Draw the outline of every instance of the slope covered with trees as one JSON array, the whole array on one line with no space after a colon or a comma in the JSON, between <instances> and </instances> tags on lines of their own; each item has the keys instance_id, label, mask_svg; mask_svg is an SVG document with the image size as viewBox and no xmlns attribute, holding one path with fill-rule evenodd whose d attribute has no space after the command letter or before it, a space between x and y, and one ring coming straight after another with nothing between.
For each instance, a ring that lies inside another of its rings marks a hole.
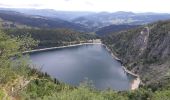
<instances>
[{"instance_id":1,"label":"slope covered with trees","mask_svg":"<svg viewBox=\"0 0 170 100\"><path fill-rule=\"evenodd\" d=\"M122 61L126 67L134 72L139 74L144 84L156 87L165 85L169 80L168 76L169 78L170 60L170 22L169 20L167 21L161 21L150 24L134 29L129 30L124 32L121 32L113 33L103 38L104 43L108 45L112 50Z\"/></svg>"},{"instance_id":2,"label":"slope covered with trees","mask_svg":"<svg viewBox=\"0 0 170 100\"><path fill-rule=\"evenodd\" d=\"M30 69L31 65L32 67L34 66L30 64L29 60L22 56L22 52L31 48L37 45L38 42L34 40L29 36L24 36L16 37L6 35L5 33L1 31L0 34L0 89L0 99L4 99L25 100L52 100L50 99L59 100L67 100L71 99L76 100L168 100L170 96L170 80L167 79L170 77L170 75L165 77L167 81L160 81L165 83L163 85L159 84L159 88L157 84L156 87L152 87L148 85L147 86L143 86L137 90L131 91L125 91L119 92L111 90L103 90L105 91L96 90L92 87L90 82L88 80L82 83L77 87L73 87L66 84L60 82L56 79L52 79L47 73L42 73L38 70L32 69ZM17 60L13 59L10 58L14 56L17 57Z\"/></svg>"},{"instance_id":3,"label":"slope covered with trees","mask_svg":"<svg viewBox=\"0 0 170 100\"><path fill-rule=\"evenodd\" d=\"M104 27L98 29L95 33L98 35L107 35L114 32L125 31L129 29L133 29L134 28L139 27L139 25L127 25L129 24L125 25L127 24L124 24L120 25L111 25Z\"/></svg>"},{"instance_id":4,"label":"slope covered with trees","mask_svg":"<svg viewBox=\"0 0 170 100\"><path fill-rule=\"evenodd\" d=\"M77 43L81 41L84 41L97 38L97 36L95 35L83 33L77 32L79 31L75 31L68 29L5 29L4 31L10 35L16 36L27 35L31 35L33 39L37 40L41 41L40 42L37 48L55 47L57 46L68 45L70 41L71 42L77 42Z\"/></svg>"},{"instance_id":5,"label":"slope covered with trees","mask_svg":"<svg viewBox=\"0 0 170 100\"><path fill-rule=\"evenodd\" d=\"M119 11L117 12L111 12L113 13L105 12L101 12L88 15L79 17L72 20L72 22L81 24L87 27L93 28L95 30L99 28L111 25L119 25L123 24L136 25L142 25L153 22L160 20L168 20L170 18L170 14L162 13L137 13L129 12Z\"/></svg>"},{"instance_id":6,"label":"slope covered with trees","mask_svg":"<svg viewBox=\"0 0 170 100\"><path fill-rule=\"evenodd\" d=\"M77 24L63 20L56 18L51 18L39 16L34 16L21 13L13 11L1 10L0 11L0 20L1 24L0 25L5 28L51 28L49 29L63 28L72 29L80 31L87 31L90 30L82 25L78 24Z\"/></svg>"},{"instance_id":7,"label":"slope covered with trees","mask_svg":"<svg viewBox=\"0 0 170 100\"><path fill-rule=\"evenodd\" d=\"M97 38L95 35L87 34L78 32L68 29L45 29L37 28L39 29L27 28L17 29L16 27L12 29L3 29L3 31L0 31L0 100L12 99L17 100L52 100L50 99L59 100L67 100L71 99L76 100L169 100L170 96L170 61L170 29L170 21L161 21L155 23L144 26L126 31L120 32L116 32L104 37L102 37L102 41L113 51L115 55L119 57L127 68L139 74L142 80L143 84L139 89L132 91L124 91L104 90L102 91L94 89L88 81L88 80L80 84L80 86L74 87L60 82L56 79L52 79L47 73L43 73L39 70L34 69L34 65L32 65L30 61L24 56L23 58L22 52L31 49L36 48L40 48L65 45L70 42L75 42L84 41Z\"/></svg>"}]
</instances>

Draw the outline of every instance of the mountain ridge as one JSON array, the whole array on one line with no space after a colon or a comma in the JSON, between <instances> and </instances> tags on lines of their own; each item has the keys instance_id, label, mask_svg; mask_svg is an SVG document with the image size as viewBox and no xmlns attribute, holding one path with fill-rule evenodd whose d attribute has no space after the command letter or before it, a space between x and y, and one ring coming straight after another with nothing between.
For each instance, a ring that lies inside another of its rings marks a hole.
<instances>
[{"instance_id":1,"label":"mountain ridge","mask_svg":"<svg viewBox=\"0 0 170 100\"><path fill-rule=\"evenodd\" d=\"M26 25L30 27L43 28L53 28L51 29L58 28L66 28L82 31L88 31L88 28L84 27L83 25L77 24L63 20L56 18L55 19L51 18L44 17L40 16L36 16L28 15L14 11L12 11L0 10L0 17L2 21L0 22L4 22L7 27L9 21L12 26L17 26L14 24L17 24Z\"/></svg>"},{"instance_id":2,"label":"mountain ridge","mask_svg":"<svg viewBox=\"0 0 170 100\"><path fill-rule=\"evenodd\" d=\"M129 25L123 24L121 25L111 25L100 28L95 32L97 35L107 35L111 33L116 32L124 31L135 28L141 26L139 25Z\"/></svg>"},{"instance_id":3,"label":"mountain ridge","mask_svg":"<svg viewBox=\"0 0 170 100\"><path fill-rule=\"evenodd\" d=\"M134 25L142 25L154 22L160 20L165 20L170 19L170 14L168 13L157 13L153 12L139 13L125 11L109 12L97 12L79 11L58 11L51 9L36 9L10 8L0 8L0 9L5 10L16 11L25 14L34 16L38 16L45 17L50 19L54 19L54 20L59 18L60 19L65 20L72 23L77 24L84 27L88 28L87 30L93 31L93 32L98 30L100 28L111 25L119 25L123 24Z\"/></svg>"}]
</instances>

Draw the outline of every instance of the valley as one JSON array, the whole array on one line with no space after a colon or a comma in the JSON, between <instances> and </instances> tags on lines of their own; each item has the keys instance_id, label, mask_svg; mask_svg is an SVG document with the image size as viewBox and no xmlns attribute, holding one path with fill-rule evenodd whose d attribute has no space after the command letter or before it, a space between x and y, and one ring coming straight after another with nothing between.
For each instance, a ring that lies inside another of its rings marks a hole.
<instances>
[{"instance_id":1,"label":"valley","mask_svg":"<svg viewBox=\"0 0 170 100\"><path fill-rule=\"evenodd\" d=\"M170 77L170 62L170 19L170 15L165 13L143 13L121 12L110 13L104 12L99 13L87 12L60 12L48 10L35 10L27 9L29 10L15 9L1 9L0 12L0 87L0 99L12 98L15 100L23 100L27 99L29 100L46 99L69 100L70 98L74 100L133 100L169 100L170 94ZM24 80L29 81L23 88L19 89L21 83L11 84L16 80ZM29 57L22 56L23 52L28 54ZM18 60L10 59L15 55ZM17 90L17 94L10 91L13 90ZM43 16L44 11L49 14ZM63 19L59 18L64 15ZM36 14L32 12L38 12Z\"/></svg>"}]
</instances>

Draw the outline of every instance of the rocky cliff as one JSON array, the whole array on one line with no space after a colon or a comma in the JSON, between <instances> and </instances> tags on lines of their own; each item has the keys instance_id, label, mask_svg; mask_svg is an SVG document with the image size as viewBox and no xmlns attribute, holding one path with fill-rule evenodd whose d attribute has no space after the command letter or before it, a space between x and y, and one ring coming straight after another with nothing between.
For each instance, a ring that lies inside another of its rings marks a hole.
<instances>
[{"instance_id":1,"label":"rocky cliff","mask_svg":"<svg viewBox=\"0 0 170 100\"><path fill-rule=\"evenodd\" d=\"M139 27L137 28L122 32L113 33L103 38L103 42L113 51L116 56L120 58L126 67L136 73L139 74L143 82L146 84L156 83L160 81L160 82L169 74L170 70L170 20L166 21L161 21Z\"/></svg>"}]
</instances>

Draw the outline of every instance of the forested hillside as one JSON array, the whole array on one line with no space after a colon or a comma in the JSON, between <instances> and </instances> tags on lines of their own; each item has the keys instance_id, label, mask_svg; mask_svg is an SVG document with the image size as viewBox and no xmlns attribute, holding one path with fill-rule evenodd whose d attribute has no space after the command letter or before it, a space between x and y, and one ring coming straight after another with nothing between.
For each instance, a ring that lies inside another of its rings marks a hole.
<instances>
[{"instance_id":1,"label":"forested hillside","mask_svg":"<svg viewBox=\"0 0 170 100\"><path fill-rule=\"evenodd\" d=\"M170 0L0 0L0 100L170 100Z\"/></svg>"},{"instance_id":2,"label":"forested hillside","mask_svg":"<svg viewBox=\"0 0 170 100\"><path fill-rule=\"evenodd\" d=\"M104 27L98 29L95 33L98 35L107 35L114 32L125 31L129 29L133 29L140 26L141 25L129 25L123 24L125 25L121 24L123 25L111 25Z\"/></svg>"},{"instance_id":3,"label":"forested hillside","mask_svg":"<svg viewBox=\"0 0 170 100\"><path fill-rule=\"evenodd\" d=\"M31 48L37 45L38 42L34 40L30 37L23 36L19 38L20 37L11 37L7 35L3 32L1 30L0 35L0 100L71 100L124 100L168 100L170 96L170 87L169 83L168 83L162 87L157 87L157 89L153 91L153 88L149 89L148 87L144 87L137 89L139 90L131 91L117 92L109 89L109 90L102 91L96 90L92 87L90 82L86 81L82 83L79 87L72 87L60 82L56 79L52 79L47 73L42 73L38 70L33 69L29 69L34 65L31 65L29 61L23 57L21 52ZM14 56L17 57L17 60L13 59L10 58Z\"/></svg>"},{"instance_id":4,"label":"forested hillside","mask_svg":"<svg viewBox=\"0 0 170 100\"><path fill-rule=\"evenodd\" d=\"M0 33L0 100L71 100L136 100L169 100L170 96L170 54L170 21L161 21L131 29L127 31L115 32L107 35L101 38L104 44L105 44L111 49L114 54L122 60L124 66L135 73L139 74L140 78L142 79L142 83L139 89L131 91L115 91L110 89L106 90L96 90L93 86L88 80L84 82L80 83L80 86L75 87L61 82L56 79L51 78L47 73L42 73L40 69L34 69L35 65L31 64L28 57L23 57L22 52L28 50L37 48L54 47L58 46L67 45L71 42L78 43L82 41L99 38L98 36L81 32L76 31L72 29L62 28L46 28L40 27L38 28L31 25L33 21L37 21L36 18L31 19L30 25L28 24L17 22L20 21L28 21L24 19L20 20L21 17L16 17L11 15L7 22L6 16L2 15L0 22L2 26ZM45 19L37 18L40 22ZM4 23L8 26L10 27L4 27ZM16 27L15 25L20 25Z\"/></svg>"},{"instance_id":5,"label":"forested hillside","mask_svg":"<svg viewBox=\"0 0 170 100\"><path fill-rule=\"evenodd\" d=\"M170 65L170 22L169 20L167 21L161 21L150 24L134 29L129 30L124 32L121 32L113 33L103 38L104 43L108 45L111 48L115 55L117 55L122 61L127 68L140 75L140 76L142 80L145 85L149 85L158 88L159 86L163 86L168 83L169 79L169 75L170 69L169 71Z\"/></svg>"},{"instance_id":6,"label":"forested hillside","mask_svg":"<svg viewBox=\"0 0 170 100\"><path fill-rule=\"evenodd\" d=\"M97 38L97 36L95 35L84 33L80 33L80 32L68 29L64 29L64 28L62 29L4 29L5 32L10 35L13 36L29 35L32 36L33 39L37 40L41 41L40 42L37 48L55 47L57 46L68 45L70 41L71 42L77 42L77 43L81 41L84 41Z\"/></svg>"},{"instance_id":7,"label":"forested hillside","mask_svg":"<svg viewBox=\"0 0 170 100\"><path fill-rule=\"evenodd\" d=\"M56 18L51 18L39 16L33 16L17 12L14 11L0 10L0 22L1 22L0 26L2 26L4 28L48 28L52 29L61 28L73 29L79 31L87 31L90 30L82 25L73 23L66 21Z\"/></svg>"},{"instance_id":8,"label":"forested hillside","mask_svg":"<svg viewBox=\"0 0 170 100\"><path fill-rule=\"evenodd\" d=\"M123 24L136 25L142 25L146 24L160 20L168 20L170 18L170 14L166 13L137 13L129 12L119 11L117 12L111 12L113 13L105 12L101 12L88 15L79 17L74 19L73 20L72 22L81 24L87 27L94 28L92 29L97 29L103 27L111 25L119 25Z\"/></svg>"}]
</instances>

